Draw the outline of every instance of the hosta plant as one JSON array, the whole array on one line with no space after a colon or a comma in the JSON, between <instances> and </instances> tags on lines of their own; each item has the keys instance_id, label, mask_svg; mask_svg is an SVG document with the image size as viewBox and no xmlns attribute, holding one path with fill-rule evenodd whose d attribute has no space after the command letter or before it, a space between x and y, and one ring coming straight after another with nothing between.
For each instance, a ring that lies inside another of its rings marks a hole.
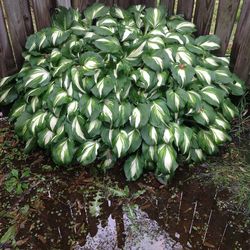
<instances>
[{"instance_id":1,"label":"hosta plant","mask_svg":"<svg viewBox=\"0 0 250 250\"><path fill-rule=\"evenodd\" d=\"M101 168L106 170L114 166L120 158L125 158L124 171L128 180L136 180L147 170L154 171L158 179L165 181L172 177L176 169L181 162L203 161L205 157L218 151L218 147L231 138L228 134L231 122L239 112L229 98L233 95L238 96L244 94L244 84L237 76L230 72L228 58L215 56L212 52L220 47L218 38L212 34L196 38L193 34L196 30L195 25L179 16L167 16L164 8L146 8L140 5L131 6L127 11L114 6L110 8L96 2L81 14L76 10L59 8L53 18L52 25L30 36L26 44L26 50L23 54L25 61L19 73L2 79L0 83L0 104L9 104L14 102L9 119L14 123L16 133L26 142L25 151L33 149L36 145L50 151L55 164L67 165L75 161L84 166L94 162Z\"/></svg>"}]
</instances>

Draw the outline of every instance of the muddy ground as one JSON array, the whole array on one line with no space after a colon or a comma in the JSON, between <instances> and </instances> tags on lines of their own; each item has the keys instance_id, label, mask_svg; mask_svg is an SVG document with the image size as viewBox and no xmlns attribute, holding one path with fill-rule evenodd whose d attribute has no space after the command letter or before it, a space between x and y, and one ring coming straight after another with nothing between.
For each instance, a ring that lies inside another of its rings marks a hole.
<instances>
[{"instance_id":1,"label":"muddy ground","mask_svg":"<svg viewBox=\"0 0 250 250\"><path fill-rule=\"evenodd\" d=\"M220 187L215 186L210 180L210 161L213 166L229 155L229 148L238 147L238 142L231 143L221 150L220 155L215 157L208 162L197 166L181 166L171 184L164 186L157 182L153 175L149 173L144 175L139 181L132 183L126 182L123 174L121 162L112 170L105 175L97 170L94 165L87 168L75 165L65 168L58 168L52 163L48 154L38 149L28 155L23 154L23 145L14 134L12 126L5 120L0 120L0 249L144 249L148 250L173 249L250 249L250 227L249 217L243 204L238 206L231 198L231 193ZM245 150L245 156L249 159L249 151Z\"/></svg>"}]
</instances>

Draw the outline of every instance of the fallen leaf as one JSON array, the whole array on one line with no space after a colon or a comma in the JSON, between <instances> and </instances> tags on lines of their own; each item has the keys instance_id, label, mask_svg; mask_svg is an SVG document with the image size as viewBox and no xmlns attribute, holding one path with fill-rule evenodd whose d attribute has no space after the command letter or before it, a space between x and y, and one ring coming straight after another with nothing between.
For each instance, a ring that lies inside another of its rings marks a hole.
<instances>
[{"instance_id":1,"label":"fallen leaf","mask_svg":"<svg viewBox=\"0 0 250 250\"><path fill-rule=\"evenodd\" d=\"M36 237L44 244L46 244L47 241L46 240L44 237L45 236L39 235Z\"/></svg>"},{"instance_id":2,"label":"fallen leaf","mask_svg":"<svg viewBox=\"0 0 250 250\"><path fill-rule=\"evenodd\" d=\"M214 248L216 247L212 244L208 242L204 242L203 245L206 247L210 248Z\"/></svg>"},{"instance_id":3,"label":"fallen leaf","mask_svg":"<svg viewBox=\"0 0 250 250\"><path fill-rule=\"evenodd\" d=\"M21 246L25 244L29 239L29 237L22 239L17 241L16 244L16 246Z\"/></svg>"}]
</instances>

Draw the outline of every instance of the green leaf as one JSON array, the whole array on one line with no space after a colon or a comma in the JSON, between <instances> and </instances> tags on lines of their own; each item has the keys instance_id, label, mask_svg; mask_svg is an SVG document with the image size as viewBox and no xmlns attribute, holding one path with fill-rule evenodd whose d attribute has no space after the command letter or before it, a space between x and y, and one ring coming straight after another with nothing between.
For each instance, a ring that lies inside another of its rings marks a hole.
<instances>
[{"instance_id":1,"label":"green leaf","mask_svg":"<svg viewBox=\"0 0 250 250\"><path fill-rule=\"evenodd\" d=\"M195 69L196 75L200 81L209 85L211 84L215 77L214 73L208 69L198 66L196 66Z\"/></svg>"},{"instance_id":2,"label":"green leaf","mask_svg":"<svg viewBox=\"0 0 250 250\"><path fill-rule=\"evenodd\" d=\"M20 99L21 100L16 101L12 107L10 114L11 119L12 121L19 117L23 112L25 112L27 104L26 103L24 100Z\"/></svg>"},{"instance_id":3,"label":"green leaf","mask_svg":"<svg viewBox=\"0 0 250 250\"><path fill-rule=\"evenodd\" d=\"M144 126L148 123L150 116L150 105L148 104L138 104L137 107L134 108L132 112L132 114L129 119L131 126L135 128L140 128Z\"/></svg>"},{"instance_id":4,"label":"green leaf","mask_svg":"<svg viewBox=\"0 0 250 250\"><path fill-rule=\"evenodd\" d=\"M147 144L151 146L156 145L157 145L158 142L160 138L160 136L157 130L154 126L148 125L144 126L141 130L141 135L143 139Z\"/></svg>"},{"instance_id":5,"label":"green leaf","mask_svg":"<svg viewBox=\"0 0 250 250\"><path fill-rule=\"evenodd\" d=\"M104 38L100 38L96 40L95 39L94 45L99 49L104 52L109 53L116 53L120 51L121 49L121 47L118 39L114 37L109 36Z\"/></svg>"},{"instance_id":6,"label":"green leaf","mask_svg":"<svg viewBox=\"0 0 250 250\"><path fill-rule=\"evenodd\" d=\"M147 40L147 42L146 46L148 50L155 50L156 52L160 50L161 49L163 49L165 45L164 41L161 37L155 36L152 37ZM157 58L156 59L157 61Z\"/></svg>"},{"instance_id":7,"label":"green leaf","mask_svg":"<svg viewBox=\"0 0 250 250\"><path fill-rule=\"evenodd\" d=\"M146 41L144 41L144 42L136 44L134 48L132 48L130 52L127 54L126 59L127 60L131 62L137 61L142 54L144 50L145 44L146 46Z\"/></svg>"},{"instance_id":8,"label":"green leaf","mask_svg":"<svg viewBox=\"0 0 250 250\"><path fill-rule=\"evenodd\" d=\"M12 86L8 86L2 89L0 89L0 104L6 105L11 103L16 100L18 96L16 91L14 87Z\"/></svg>"},{"instance_id":9,"label":"green leaf","mask_svg":"<svg viewBox=\"0 0 250 250\"><path fill-rule=\"evenodd\" d=\"M110 147L113 147L113 142L117 135L118 135L119 131L118 129L111 129L103 128L103 129L101 133L101 137L103 142Z\"/></svg>"},{"instance_id":10,"label":"green leaf","mask_svg":"<svg viewBox=\"0 0 250 250\"><path fill-rule=\"evenodd\" d=\"M74 62L70 59L62 58L59 62L57 67L54 69L53 73L53 77L57 77L61 75L63 73L69 68L73 65Z\"/></svg>"},{"instance_id":11,"label":"green leaf","mask_svg":"<svg viewBox=\"0 0 250 250\"><path fill-rule=\"evenodd\" d=\"M200 149L191 149L189 153L188 159L190 159L195 162L200 162L204 160L205 160L205 156L202 150Z\"/></svg>"},{"instance_id":12,"label":"green leaf","mask_svg":"<svg viewBox=\"0 0 250 250\"><path fill-rule=\"evenodd\" d=\"M95 120L99 115L101 112L102 108L98 100L94 97L90 97L86 95L83 95L80 100L79 102L80 108L81 113L85 115L85 116L91 120Z\"/></svg>"},{"instance_id":13,"label":"green leaf","mask_svg":"<svg viewBox=\"0 0 250 250\"><path fill-rule=\"evenodd\" d=\"M175 113L179 112L181 110L185 107L186 101L186 95L180 91L184 91L181 89L177 89L177 91L174 91L171 89L166 92L167 104L170 109Z\"/></svg>"},{"instance_id":14,"label":"green leaf","mask_svg":"<svg viewBox=\"0 0 250 250\"><path fill-rule=\"evenodd\" d=\"M113 99L107 99L106 101L105 99L100 117L100 120L107 123L112 124L117 120L119 113L118 115L119 110L119 106L117 101Z\"/></svg>"},{"instance_id":15,"label":"green leaf","mask_svg":"<svg viewBox=\"0 0 250 250\"><path fill-rule=\"evenodd\" d=\"M136 73L132 75L132 78L135 82L137 86L144 89L148 89L154 86L155 82L155 74L152 70L145 68L141 69L139 69L139 70L135 72Z\"/></svg>"},{"instance_id":16,"label":"green leaf","mask_svg":"<svg viewBox=\"0 0 250 250\"><path fill-rule=\"evenodd\" d=\"M50 37L50 42L51 40L52 45L56 46L60 45L66 41L69 37L71 32L69 31L64 31L60 29L56 28L51 28L48 33L47 36L48 37Z\"/></svg>"},{"instance_id":17,"label":"green leaf","mask_svg":"<svg viewBox=\"0 0 250 250\"><path fill-rule=\"evenodd\" d=\"M211 126L209 127L211 132L212 132L214 140L216 144L221 144L231 139L229 135L227 135L224 131L213 126Z\"/></svg>"},{"instance_id":18,"label":"green leaf","mask_svg":"<svg viewBox=\"0 0 250 250\"><path fill-rule=\"evenodd\" d=\"M231 99L227 99L223 101L222 106L222 112L225 117L228 121L232 121L239 113L238 108L229 100Z\"/></svg>"},{"instance_id":19,"label":"green leaf","mask_svg":"<svg viewBox=\"0 0 250 250\"><path fill-rule=\"evenodd\" d=\"M157 160L158 155L157 152L158 149L157 146L150 146L147 144L143 142L142 143L142 152L146 162L144 163L149 162L156 162Z\"/></svg>"},{"instance_id":20,"label":"green leaf","mask_svg":"<svg viewBox=\"0 0 250 250\"><path fill-rule=\"evenodd\" d=\"M145 19L145 24L149 26L154 29L160 26L163 26L166 22L165 17L165 13L163 9L164 8L149 8L147 9L146 10Z\"/></svg>"},{"instance_id":21,"label":"green leaf","mask_svg":"<svg viewBox=\"0 0 250 250\"><path fill-rule=\"evenodd\" d=\"M72 122L72 130L75 141L76 140L82 143L82 142L86 141L86 137L83 130L84 128L85 123L85 119L82 116L78 115L76 116L75 117Z\"/></svg>"},{"instance_id":22,"label":"green leaf","mask_svg":"<svg viewBox=\"0 0 250 250\"><path fill-rule=\"evenodd\" d=\"M25 88L33 88L33 89L38 87L44 86L48 84L51 78L50 73L41 67L37 67L37 68L30 70L29 72L24 79L25 85L24 83Z\"/></svg>"},{"instance_id":23,"label":"green leaf","mask_svg":"<svg viewBox=\"0 0 250 250\"><path fill-rule=\"evenodd\" d=\"M142 56L142 59L145 64L151 69L158 72L163 71L168 66L168 62L163 58L162 54L163 53L158 51L154 53L149 55L146 54Z\"/></svg>"},{"instance_id":24,"label":"green leaf","mask_svg":"<svg viewBox=\"0 0 250 250\"><path fill-rule=\"evenodd\" d=\"M119 105L118 110L119 108L119 115L117 119L114 124L115 127L119 127L125 125L129 120L129 118L132 112L132 105L128 102L123 102Z\"/></svg>"},{"instance_id":25,"label":"green leaf","mask_svg":"<svg viewBox=\"0 0 250 250\"><path fill-rule=\"evenodd\" d=\"M188 153L190 148L192 144L190 143L192 142L193 130L191 128L187 127L183 127L183 141L180 147L183 154L187 154Z\"/></svg>"},{"instance_id":26,"label":"green leaf","mask_svg":"<svg viewBox=\"0 0 250 250\"><path fill-rule=\"evenodd\" d=\"M31 138L27 141L24 149L24 153L28 154L29 153L33 150L34 150L37 144L37 138L35 137L33 137Z\"/></svg>"},{"instance_id":27,"label":"green leaf","mask_svg":"<svg viewBox=\"0 0 250 250\"><path fill-rule=\"evenodd\" d=\"M117 156L119 158L125 155L128 150L130 145L129 144L129 138L127 132L123 130L120 130L120 131L116 136L114 139L113 144L113 150L114 152Z\"/></svg>"},{"instance_id":28,"label":"green leaf","mask_svg":"<svg viewBox=\"0 0 250 250\"><path fill-rule=\"evenodd\" d=\"M48 148L50 145L53 138L55 134L49 129L46 128L46 129L38 133L38 143L40 147L44 148Z\"/></svg>"},{"instance_id":29,"label":"green leaf","mask_svg":"<svg viewBox=\"0 0 250 250\"><path fill-rule=\"evenodd\" d=\"M47 117L47 112L42 111L44 110L39 110L41 111L36 112L31 119L29 125L30 132L34 135L40 130L44 128L46 124L45 121L46 115Z\"/></svg>"},{"instance_id":30,"label":"green leaf","mask_svg":"<svg viewBox=\"0 0 250 250\"><path fill-rule=\"evenodd\" d=\"M176 123L172 123L170 126L170 127L174 134L174 141L175 145L179 148L181 148L183 143L184 137L184 131L182 127Z\"/></svg>"},{"instance_id":31,"label":"green leaf","mask_svg":"<svg viewBox=\"0 0 250 250\"><path fill-rule=\"evenodd\" d=\"M66 138L64 139L52 147L52 156L55 163L59 165L66 165L71 163L73 159L74 153L74 142L71 140Z\"/></svg>"},{"instance_id":32,"label":"green leaf","mask_svg":"<svg viewBox=\"0 0 250 250\"><path fill-rule=\"evenodd\" d=\"M96 141L87 141L79 148L76 154L77 160L80 163L84 166L89 164L95 161L98 153L98 148L99 150L100 144Z\"/></svg>"},{"instance_id":33,"label":"green leaf","mask_svg":"<svg viewBox=\"0 0 250 250\"><path fill-rule=\"evenodd\" d=\"M135 155L130 156L126 161L124 165L124 169L125 175L127 179L127 180L131 181L135 181L136 180L142 175L143 171L143 161L142 157L137 154L133 154Z\"/></svg>"},{"instance_id":34,"label":"green leaf","mask_svg":"<svg viewBox=\"0 0 250 250\"><path fill-rule=\"evenodd\" d=\"M156 127L163 127L167 125L167 124L170 120L170 114L167 105L166 101L165 101L162 99L157 99L151 103L150 116L150 121L149 119L150 124L151 124Z\"/></svg>"},{"instance_id":35,"label":"green leaf","mask_svg":"<svg viewBox=\"0 0 250 250\"><path fill-rule=\"evenodd\" d=\"M108 13L108 9L105 5L98 3L96 3L86 9L84 12L84 16L89 20L92 21L94 19L104 16Z\"/></svg>"},{"instance_id":36,"label":"green leaf","mask_svg":"<svg viewBox=\"0 0 250 250\"><path fill-rule=\"evenodd\" d=\"M209 105L203 102L200 109L195 113L194 113L193 117L196 122L200 124L205 126L214 122L216 113L215 112L213 108Z\"/></svg>"},{"instance_id":37,"label":"green leaf","mask_svg":"<svg viewBox=\"0 0 250 250\"><path fill-rule=\"evenodd\" d=\"M229 85L231 93L234 95L239 96L243 95L246 89L245 86L244 82L239 78L235 75L233 75L234 83L230 83Z\"/></svg>"},{"instance_id":38,"label":"green leaf","mask_svg":"<svg viewBox=\"0 0 250 250\"><path fill-rule=\"evenodd\" d=\"M113 90L114 86L114 79L109 76L106 76L98 81L91 90L95 97L96 96L98 98L104 98Z\"/></svg>"},{"instance_id":39,"label":"green leaf","mask_svg":"<svg viewBox=\"0 0 250 250\"><path fill-rule=\"evenodd\" d=\"M214 141L214 138L212 133L208 131L202 130L198 133L198 142L202 150L209 154L211 154L215 153L218 149Z\"/></svg>"},{"instance_id":40,"label":"green leaf","mask_svg":"<svg viewBox=\"0 0 250 250\"><path fill-rule=\"evenodd\" d=\"M219 83L225 83L223 84L233 83L232 73L226 68L223 68L215 70L215 81Z\"/></svg>"},{"instance_id":41,"label":"green leaf","mask_svg":"<svg viewBox=\"0 0 250 250\"><path fill-rule=\"evenodd\" d=\"M179 46L176 52L176 62L180 64L183 63L183 64L187 64L192 66L193 65L195 61L195 57L184 47L180 46L180 48Z\"/></svg>"},{"instance_id":42,"label":"green leaf","mask_svg":"<svg viewBox=\"0 0 250 250\"><path fill-rule=\"evenodd\" d=\"M93 74L95 71L97 69L101 67L103 63L103 61L102 57L98 54L94 52L86 52L82 54L79 60L81 65L83 65L83 69L89 74Z\"/></svg>"},{"instance_id":43,"label":"green leaf","mask_svg":"<svg viewBox=\"0 0 250 250\"><path fill-rule=\"evenodd\" d=\"M204 49L209 51L212 50L216 50L220 48L220 39L215 35L205 35L207 36L202 36L198 37L195 41L195 44L198 45Z\"/></svg>"},{"instance_id":44,"label":"green leaf","mask_svg":"<svg viewBox=\"0 0 250 250\"><path fill-rule=\"evenodd\" d=\"M222 90L213 86L208 86L201 89L201 93L202 99L206 101L208 103L216 107L219 107L221 103L225 96L225 92Z\"/></svg>"},{"instance_id":45,"label":"green leaf","mask_svg":"<svg viewBox=\"0 0 250 250\"><path fill-rule=\"evenodd\" d=\"M88 138L93 138L101 134L102 122L100 120L96 119L97 120L90 121L90 122L85 124L85 128L88 136Z\"/></svg>"},{"instance_id":46,"label":"green leaf","mask_svg":"<svg viewBox=\"0 0 250 250\"><path fill-rule=\"evenodd\" d=\"M221 113L217 113L215 118L214 125L216 127L220 129L227 130L229 130L231 126L230 125L229 123L224 117Z\"/></svg>"},{"instance_id":47,"label":"green leaf","mask_svg":"<svg viewBox=\"0 0 250 250\"><path fill-rule=\"evenodd\" d=\"M129 144L129 148L128 153L132 153L136 152L136 151L141 145L142 141L141 137L141 133L136 129L134 129L132 130L126 133L128 133Z\"/></svg>"},{"instance_id":48,"label":"green leaf","mask_svg":"<svg viewBox=\"0 0 250 250\"><path fill-rule=\"evenodd\" d=\"M174 64L172 68L171 69L174 79L178 82L180 86L184 86L192 81L193 77L195 73L194 69L189 65L185 64Z\"/></svg>"},{"instance_id":49,"label":"green leaf","mask_svg":"<svg viewBox=\"0 0 250 250\"><path fill-rule=\"evenodd\" d=\"M0 84L0 88L2 88L12 83L13 80L15 79L16 75L11 75L13 76L8 76L1 79Z\"/></svg>"},{"instance_id":50,"label":"green leaf","mask_svg":"<svg viewBox=\"0 0 250 250\"><path fill-rule=\"evenodd\" d=\"M162 173L163 174L171 174L171 176L178 166L177 162L176 161L176 153L174 149L171 145L163 144L158 146L158 155L157 168L158 172Z\"/></svg>"},{"instance_id":51,"label":"green leaf","mask_svg":"<svg viewBox=\"0 0 250 250\"><path fill-rule=\"evenodd\" d=\"M177 32L184 34L189 33L193 33L196 29L194 24L190 22L184 21L182 21L176 20L174 24L174 27Z\"/></svg>"}]
</instances>

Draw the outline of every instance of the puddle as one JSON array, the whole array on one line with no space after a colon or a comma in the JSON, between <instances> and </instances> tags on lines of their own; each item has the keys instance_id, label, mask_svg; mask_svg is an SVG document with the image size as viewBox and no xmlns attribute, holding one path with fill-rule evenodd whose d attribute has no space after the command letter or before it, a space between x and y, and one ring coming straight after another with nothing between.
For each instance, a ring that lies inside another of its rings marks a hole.
<instances>
[{"instance_id":1,"label":"puddle","mask_svg":"<svg viewBox=\"0 0 250 250\"><path fill-rule=\"evenodd\" d=\"M250 249L250 228L244 225L245 219L242 214L235 214L220 206L219 200L226 200L230 198L224 191L220 191L211 185L206 185L197 178L191 178L195 174L204 173L205 169L201 167L194 169L183 167L179 168L175 178L171 185L164 187L156 181L153 175L149 174L145 175L137 183L128 183L124 178L120 163L105 176L99 173L95 173L93 166L87 171L75 165L73 171L67 171L60 169L53 171L45 171L44 165L50 166L49 157L41 151L36 151L26 159L18 160L14 158L15 166L30 166L33 174L29 177L30 187L19 196L11 195L5 191L2 184L0 190L0 235L4 234L11 225L15 225L15 243L22 249L65 249L86 250L99 249L103 250L118 249L144 250L193 249ZM2 168L2 174L8 169Z\"/></svg>"}]
</instances>

